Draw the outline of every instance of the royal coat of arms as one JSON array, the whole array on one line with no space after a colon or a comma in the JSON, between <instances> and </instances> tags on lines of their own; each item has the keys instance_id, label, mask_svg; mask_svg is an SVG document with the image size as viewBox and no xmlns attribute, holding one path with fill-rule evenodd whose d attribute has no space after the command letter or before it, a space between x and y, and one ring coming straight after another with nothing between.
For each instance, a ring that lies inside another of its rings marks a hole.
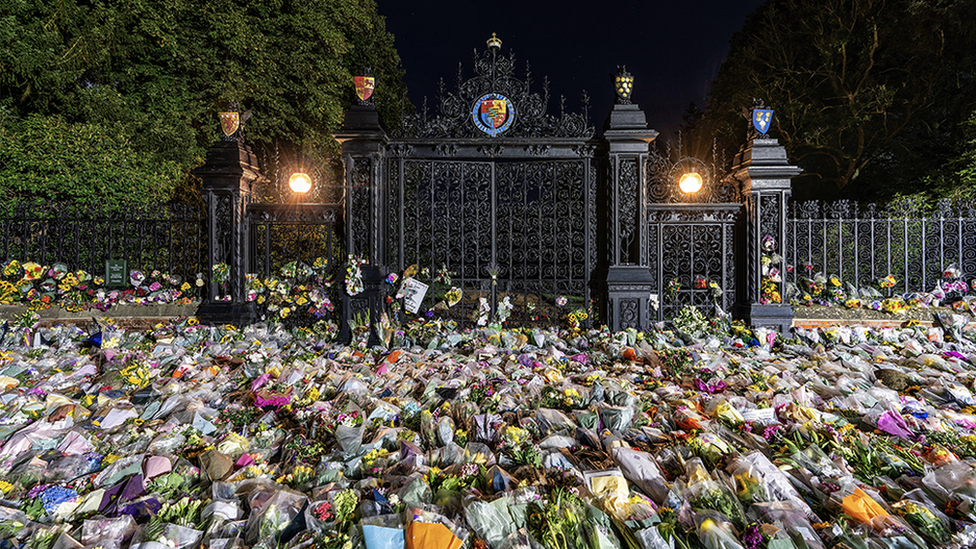
<instances>
[{"instance_id":1,"label":"royal coat of arms","mask_svg":"<svg viewBox=\"0 0 976 549\"><path fill-rule=\"evenodd\" d=\"M508 98L499 94L485 94L475 103L471 114L476 127L483 132L493 137L507 130L515 120L515 111L514 106Z\"/></svg>"},{"instance_id":2,"label":"royal coat of arms","mask_svg":"<svg viewBox=\"0 0 976 549\"><path fill-rule=\"evenodd\" d=\"M753 125L758 132L762 135L768 134L773 113L772 109L753 109L752 119Z\"/></svg>"},{"instance_id":3,"label":"royal coat of arms","mask_svg":"<svg viewBox=\"0 0 976 549\"><path fill-rule=\"evenodd\" d=\"M226 137L232 136L240 127L240 113L236 111L231 112L220 112L218 113L221 126L223 132Z\"/></svg>"}]
</instances>

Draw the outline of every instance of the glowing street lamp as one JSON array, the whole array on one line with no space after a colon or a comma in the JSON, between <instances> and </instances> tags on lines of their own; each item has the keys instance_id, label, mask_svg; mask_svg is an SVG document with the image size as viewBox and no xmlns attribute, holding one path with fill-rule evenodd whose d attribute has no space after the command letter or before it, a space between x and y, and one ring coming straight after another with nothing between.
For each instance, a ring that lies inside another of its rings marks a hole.
<instances>
[{"instance_id":1,"label":"glowing street lamp","mask_svg":"<svg viewBox=\"0 0 976 549\"><path fill-rule=\"evenodd\" d=\"M307 174L300 172L296 172L291 175L288 183L291 190L296 193L301 194L307 193L311 190L312 184L311 179Z\"/></svg>"},{"instance_id":2,"label":"glowing street lamp","mask_svg":"<svg viewBox=\"0 0 976 549\"><path fill-rule=\"evenodd\" d=\"M689 172L682 175L679 181L679 188L683 193L690 194L694 194L701 190L703 183L702 176L695 172Z\"/></svg>"}]
</instances>

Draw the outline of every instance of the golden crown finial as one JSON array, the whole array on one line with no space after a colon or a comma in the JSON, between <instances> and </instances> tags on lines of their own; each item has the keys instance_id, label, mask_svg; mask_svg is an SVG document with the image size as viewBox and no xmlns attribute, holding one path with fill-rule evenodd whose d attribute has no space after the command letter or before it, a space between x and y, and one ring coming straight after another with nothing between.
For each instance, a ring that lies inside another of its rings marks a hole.
<instances>
[{"instance_id":1,"label":"golden crown finial","mask_svg":"<svg viewBox=\"0 0 976 549\"><path fill-rule=\"evenodd\" d=\"M489 49L500 49L502 44L501 40L497 38L496 33L493 32L491 38L487 40L487 44Z\"/></svg>"}]
</instances>

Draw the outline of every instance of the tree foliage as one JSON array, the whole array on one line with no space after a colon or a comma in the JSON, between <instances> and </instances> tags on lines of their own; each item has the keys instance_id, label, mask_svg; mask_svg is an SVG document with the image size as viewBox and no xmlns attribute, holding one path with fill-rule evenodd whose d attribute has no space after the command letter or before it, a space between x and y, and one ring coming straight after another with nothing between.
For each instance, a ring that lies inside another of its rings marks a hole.
<instances>
[{"instance_id":1,"label":"tree foliage","mask_svg":"<svg viewBox=\"0 0 976 549\"><path fill-rule=\"evenodd\" d=\"M171 177L173 162L184 172L200 162L207 147L221 136L216 112L222 103L236 101L255 112L246 128L246 140L260 150L276 146L316 163L338 150L331 136L341 124L344 110L355 98L352 77L368 64L377 78L376 102L383 118L395 125L404 93L398 55L373 0L268 0L195 2L191 0L0 0L0 110L9 114L0 120L9 136L32 124L67 131L74 137L63 142L78 145L82 135L108 135L127 145L114 151L139 157L123 161L144 170L143 185L154 184L158 177ZM11 160L0 154L0 171L11 169ZM53 117L50 122L25 122L30 116ZM62 183L81 186L87 182L75 177ZM33 191L29 183L16 188L18 193Z\"/></svg>"},{"instance_id":2,"label":"tree foliage","mask_svg":"<svg viewBox=\"0 0 976 549\"><path fill-rule=\"evenodd\" d=\"M0 200L10 200L26 196L58 200L126 202L136 198L146 201L165 201L173 194L175 183L181 179L180 166L172 160L153 160L136 152L127 136L116 128L87 123L68 123L60 116L30 115L20 123L0 126L0 157L4 163L0 176Z\"/></svg>"},{"instance_id":3,"label":"tree foliage","mask_svg":"<svg viewBox=\"0 0 976 549\"><path fill-rule=\"evenodd\" d=\"M771 135L778 137L805 172L797 181L797 195L810 195L810 189L842 189L845 194L854 196L911 191L916 183L944 163L960 142L960 124L974 106L974 14L971 0L770 0L750 16L742 30L733 37L729 53L710 92L709 104L700 127L704 138L716 137L733 150L745 140L747 122L741 114L757 97L776 110Z\"/></svg>"}]
</instances>

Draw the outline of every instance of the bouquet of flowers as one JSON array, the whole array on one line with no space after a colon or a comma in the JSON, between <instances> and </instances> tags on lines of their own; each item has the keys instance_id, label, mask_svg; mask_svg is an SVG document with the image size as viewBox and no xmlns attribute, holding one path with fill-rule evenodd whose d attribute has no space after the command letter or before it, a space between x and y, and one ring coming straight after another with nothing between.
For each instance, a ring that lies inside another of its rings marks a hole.
<instances>
[{"instance_id":1,"label":"bouquet of flowers","mask_svg":"<svg viewBox=\"0 0 976 549\"><path fill-rule=\"evenodd\" d=\"M347 263L345 283L347 293L351 296L355 296L364 291L363 278L361 267L366 261L352 254L349 254Z\"/></svg>"},{"instance_id":2,"label":"bouquet of flowers","mask_svg":"<svg viewBox=\"0 0 976 549\"><path fill-rule=\"evenodd\" d=\"M548 548L557 549L589 549L583 534L582 526L587 506L577 495L570 491L558 487L549 496L546 502L535 502L530 504L527 513L527 524L530 534Z\"/></svg>"},{"instance_id":3,"label":"bouquet of flowers","mask_svg":"<svg viewBox=\"0 0 976 549\"><path fill-rule=\"evenodd\" d=\"M904 499L892 505L892 509L897 516L901 517L929 542L936 545L946 545L950 540L951 532L947 519L920 502Z\"/></svg>"},{"instance_id":4,"label":"bouquet of flowers","mask_svg":"<svg viewBox=\"0 0 976 549\"><path fill-rule=\"evenodd\" d=\"M330 429L334 434L338 443L344 454L349 455L357 454L360 450L365 429L363 413L359 409L341 413L336 416L333 424Z\"/></svg>"},{"instance_id":5,"label":"bouquet of flowers","mask_svg":"<svg viewBox=\"0 0 976 549\"><path fill-rule=\"evenodd\" d=\"M700 459L695 457L686 464L689 479L686 492L688 501L695 512L714 511L719 513L739 528L743 527L745 523L745 517L742 509L735 497L726 487L711 478Z\"/></svg>"}]
</instances>

